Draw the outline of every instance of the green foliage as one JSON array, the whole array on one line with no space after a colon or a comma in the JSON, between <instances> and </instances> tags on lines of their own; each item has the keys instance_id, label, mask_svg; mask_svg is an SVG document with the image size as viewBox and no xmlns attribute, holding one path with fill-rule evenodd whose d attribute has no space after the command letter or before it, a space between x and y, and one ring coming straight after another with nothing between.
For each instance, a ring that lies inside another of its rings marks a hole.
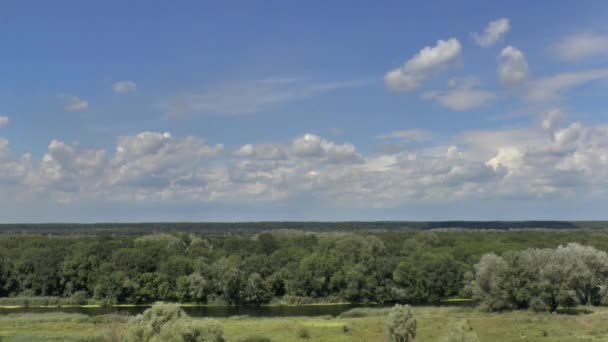
<instances>
[{"instance_id":1,"label":"green foliage","mask_svg":"<svg viewBox=\"0 0 608 342\"><path fill-rule=\"evenodd\" d=\"M578 244L570 244L554 249L530 249L514 252L509 252L502 256L491 254L484 255L480 261L475 266L475 275L468 288L469 292L478 300L483 308L490 311L518 308L530 308L536 311L556 311L559 306L570 307L580 304L590 304L600 296L602 287L608 280L608 254L592 247L582 246Z\"/></svg>"},{"instance_id":2,"label":"green foliage","mask_svg":"<svg viewBox=\"0 0 608 342\"><path fill-rule=\"evenodd\" d=\"M299 327L296 332L296 336L300 339L310 339L310 332L304 327Z\"/></svg>"},{"instance_id":3,"label":"green foliage","mask_svg":"<svg viewBox=\"0 0 608 342\"><path fill-rule=\"evenodd\" d=\"M141 315L136 316L129 324L125 336L125 341L131 342L223 342L223 328L215 320L192 320L178 305L172 304L157 303L147 310Z\"/></svg>"},{"instance_id":4,"label":"green foliage","mask_svg":"<svg viewBox=\"0 0 608 342\"><path fill-rule=\"evenodd\" d=\"M480 342L479 338L471 326L466 322L459 321L453 324L451 328L448 336L445 342Z\"/></svg>"},{"instance_id":5,"label":"green foliage","mask_svg":"<svg viewBox=\"0 0 608 342\"><path fill-rule=\"evenodd\" d=\"M311 223L308 227L318 231L300 231L285 229L263 231L262 227L273 227L273 224L252 224L251 231L243 225L218 225L213 227L239 227L234 233L219 235L201 235L197 233L171 233L155 224L149 224L161 233L144 235L0 235L0 304L13 298L23 306L80 304L93 301L104 304L147 304L159 301L258 305L273 302L296 304L327 302L379 303L437 303L445 299L464 295L477 298L490 310L533 307L538 310L549 310L556 304L581 303L595 305L608 301L601 290L607 277L603 257L584 247L576 249L578 263L557 255L552 262L556 267L543 267L543 273L538 273L541 256L517 252L522 250L555 248L569 242L577 242L603 250L608 249L608 230L550 230L488 231L456 230L421 231L395 228L440 228L439 223L378 223L327 224L325 231L322 224ZM529 286L526 279L544 280L542 288ZM494 253L500 261L482 258L487 253ZM444 227L461 227L462 222L447 222ZM305 227L305 224L287 223L285 227ZM487 228L503 227L505 223L491 223ZM188 232L199 225L182 224ZM556 228L569 228L564 223L554 223ZM475 278L479 280L476 287L468 284ZM532 269L522 258L531 258ZM344 231L332 231L333 227L339 227ZM34 226L42 229L60 227ZM482 223L466 223L478 227ZM524 223L513 223L514 228Z\"/></svg>"},{"instance_id":6,"label":"green foliage","mask_svg":"<svg viewBox=\"0 0 608 342\"><path fill-rule=\"evenodd\" d=\"M238 340L237 342L272 342L272 340L270 338L258 336L249 336Z\"/></svg>"},{"instance_id":7,"label":"green foliage","mask_svg":"<svg viewBox=\"0 0 608 342\"><path fill-rule=\"evenodd\" d=\"M390 311L386 320L387 328L387 341L392 342L406 342L413 341L416 337L416 332L417 324L409 306L395 305Z\"/></svg>"},{"instance_id":8,"label":"green foliage","mask_svg":"<svg viewBox=\"0 0 608 342\"><path fill-rule=\"evenodd\" d=\"M388 309L364 308L355 308L344 312L340 314L339 318L357 318L375 316L380 316L387 315L388 313Z\"/></svg>"}]
</instances>

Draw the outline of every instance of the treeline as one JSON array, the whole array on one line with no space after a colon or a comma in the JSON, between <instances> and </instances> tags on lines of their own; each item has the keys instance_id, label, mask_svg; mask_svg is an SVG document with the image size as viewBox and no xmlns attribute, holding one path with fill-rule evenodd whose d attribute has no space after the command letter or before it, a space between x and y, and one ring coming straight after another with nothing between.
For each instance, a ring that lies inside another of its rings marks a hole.
<instances>
[{"instance_id":1,"label":"treeline","mask_svg":"<svg viewBox=\"0 0 608 342\"><path fill-rule=\"evenodd\" d=\"M604 304L607 298L608 272L608 254L591 247L573 243L554 249L531 249L509 252L501 256L486 253L474 267L473 279L465 290L478 300L483 308L489 311L530 308L536 311L556 311L559 306L567 308L581 304L590 305Z\"/></svg>"},{"instance_id":2,"label":"treeline","mask_svg":"<svg viewBox=\"0 0 608 342\"><path fill-rule=\"evenodd\" d=\"M166 233L136 236L109 236L0 235L0 304L16 298L31 298L31 304L41 297L57 297L51 302L76 304L92 301L108 304L121 303L139 304L160 301L232 304L260 304L278 301L285 303L336 302L381 303L434 303L443 299L462 295L466 273L474 271L474 267L486 253L504 254L529 248L553 248L571 241L594 246L600 250L608 250L608 233L604 231L561 230L557 231L422 231L359 233L337 232L309 232L289 230L277 230L258 234L204 235L189 233Z\"/></svg>"},{"instance_id":3,"label":"treeline","mask_svg":"<svg viewBox=\"0 0 608 342\"><path fill-rule=\"evenodd\" d=\"M83 224L63 223L41 224L0 224L0 234L52 234L111 235L138 235L156 233L170 233L175 231L217 235L228 234L252 234L270 230L285 229L323 232L336 231L387 231L449 229L453 228L470 229L504 230L515 229L597 229L608 228L608 221L428 221L388 221L360 222L355 221L351 222L215 222L121 223L99 223Z\"/></svg>"}]
</instances>

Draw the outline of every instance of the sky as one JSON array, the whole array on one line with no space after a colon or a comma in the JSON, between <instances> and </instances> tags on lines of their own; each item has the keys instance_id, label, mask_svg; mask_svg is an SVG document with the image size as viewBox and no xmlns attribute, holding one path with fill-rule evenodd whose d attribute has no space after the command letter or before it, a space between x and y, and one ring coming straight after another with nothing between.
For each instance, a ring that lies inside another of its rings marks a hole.
<instances>
[{"instance_id":1,"label":"sky","mask_svg":"<svg viewBox=\"0 0 608 342\"><path fill-rule=\"evenodd\" d=\"M497 2L483 1L176 1L25 1L3 1L0 15L0 222L36 222L356 220L440 220L607 219L608 177L608 1Z\"/></svg>"}]
</instances>

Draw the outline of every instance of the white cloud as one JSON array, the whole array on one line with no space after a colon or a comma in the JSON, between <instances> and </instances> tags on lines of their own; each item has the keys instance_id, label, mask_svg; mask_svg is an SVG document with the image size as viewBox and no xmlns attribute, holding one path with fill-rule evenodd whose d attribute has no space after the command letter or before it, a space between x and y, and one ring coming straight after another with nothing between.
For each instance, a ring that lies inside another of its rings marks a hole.
<instances>
[{"instance_id":1,"label":"white cloud","mask_svg":"<svg viewBox=\"0 0 608 342\"><path fill-rule=\"evenodd\" d=\"M80 97L74 96L64 96L65 103L63 108L66 111L72 112L77 111L83 111L87 110L89 105L88 101L78 98Z\"/></svg>"},{"instance_id":2,"label":"white cloud","mask_svg":"<svg viewBox=\"0 0 608 342\"><path fill-rule=\"evenodd\" d=\"M552 130L556 129L559 124L565 119L565 113L561 109L557 108L548 111L542 115L541 127L546 130L552 131Z\"/></svg>"},{"instance_id":3,"label":"white cloud","mask_svg":"<svg viewBox=\"0 0 608 342\"><path fill-rule=\"evenodd\" d=\"M462 49L460 42L456 38L451 38L445 41L439 39L434 47L428 46L421 50L404 64L402 67L394 69L386 73L384 80L387 88L392 90L409 91L416 89L429 77L445 68L460 57Z\"/></svg>"},{"instance_id":4,"label":"white cloud","mask_svg":"<svg viewBox=\"0 0 608 342\"><path fill-rule=\"evenodd\" d=\"M608 69L595 69L593 70L571 72L566 72L531 82L527 94L527 99L531 101L546 102L559 100L568 90L587 83L604 79L608 79Z\"/></svg>"},{"instance_id":5,"label":"white cloud","mask_svg":"<svg viewBox=\"0 0 608 342\"><path fill-rule=\"evenodd\" d=\"M9 124L9 118L6 116L1 116L0 114L0 128L5 127Z\"/></svg>"},{"instance_id":6,"label":"white cloud","mask_svg":"<svg viewBox=\"0 0 608 342\"><path fill-rule=\"evenodd\" d=\"M237 157L248 158L252 158L262 160L278 160L286 158L286 153L283 147L272 144L245 144L240 148L232 154Z\"/></svg>"},{"instance_id":7,"label":"white cloud","mask_svg":"<svg viewBox=\"0 0 608 342\"><path fill-rule=\"evenodd\" d=\"M174 139L170 133L143 132L134 136L119 137L115 155L111 162L114 170L110 176L111 184L145 184L153 187L170 185L180 177L191 176L187 174L180 176L180 170L191 169L201 161L214 156L224 149L222 145L209 146L204 140L194 137L188 137L181 139Z\"/></svg>"},{"instance_id":8,"label":"white cloud","mask_svg":"<svg viewBox=\"0 0 608 342\"><path fill-rule=\"evenodd\" d=\"M433 135L431 131L416 128L416 129L399 130L390 132L377 136L377 138L384 139L396 139L408 141L427 141L432 139Z\"/></svg>"},{"instance_id":9,"label":"white cloud","mask_svg":"<svg viewBox=\"0 0 608 342\"><path fill-rule=\"evenodd\" d=\"M200 137L175 137L168 133L148 132L117 138L115 151L69 144L57 139L50 142L47 152L38 160L27 153L20 157L12 157L7 139L0 139L0 191L15 193L50 202L99 201L127 206L136 202L149 203L249 203L278 202L301 198L324 205L359 207L397 207L414 203L451 203L455 201L488 201L507 198L530 199L549 197L608 200L608 125L586 125L574 122L557 129L553 124L542 127L473 131L454 136L448 144L431 140L426 144L415 149L407 148L389 153L360 153L354 144L333 142L314 134L305 134L290 141L246 144L224 154L222 144L209 144ZM397 138L416 138L427 135L414 130L406 130L385 135Z\"/></svg>"},{"instance_id":10,"label":"white cloud","mask_svg":"<svg viewBox=\"0 0 608 342\"><path fill-rule=\"evenodd\" d=\"M498 154L494 157L485 163L489 166L496 170L497 170L501 167L505 167L511 170L516 170L520 168L523 164L523 153L516 147L503 147L498 149Z\"/></svg>"},{"instance_id":11,"label":"white cloud","mask_svg":"<svg viewBox=\"0 0 608 342\"><path fill-rule=\"evenodd\" d=\"M488 24L482 33L473 33L471 34L475 42L480 46L484 47L488 47L493 45L501 39L510 29L510 20L506 18L502 18L497 20L489 22Z\"/></svg>"},{"instance_id":12,"label":"white cloud","mask_svg":"<svg viewBox=\"0 0 608 342\"><path fill-rule=\"evenodd\" d=\"M338 144L326 140L314 134L306 134L293 140L292 147L294 155L303 158L323 158L330 163L354 163L361 161L361 157L357 152L355 146L349 143L343 144Z\"/></svg>"},{"instance_id":13,"label":"white cloud","mask_svg":"<svg viewBox=\"0 0 608 342\"><path fill-rule=\"evenodd\" d=\"M131 80L126 80L122 81L119 81L115 82L112 86L112 90L117 93L127 93L134 92L137 90L137 86L135 82Z\"/></svg>"},{"instance_id":14,"label":"white cloud","mask_svg":"<svg viewBox=\"0 0 608 342\"><path fill-rule=\"evenodd\" d=\"M428 92L424 94L423 98L428 99L434 99L441 105L452 110L459 111L467 111L485 105L495 99L496 95L492 92L476 88L480 83L476 78L466 78L464 79L449 80L451 81L447 83L449 88L445 91L437 92Z\"/></svg>"},{"instance_id":15,"label":"white cloud","mask_svg":"<svg viewBox=\"0 0 608 342\"><path fill-rule=\"evenodd\" d=\"M198 114L223 115L235 115L255 113L286 103L303 99L342 89L364 86L367 82L362 80L319 82L315 82L291 78L270 78L258 80L232 81L216 86L200 90L186 92L173 97L158 106L170 117L181 117Z\"/></svg>"},{"instance_id":16,"label":"white cloud","mask_svg":"<svg viewBox=\"0 0 608 342\"><path fill-rule=\"evenodd\" d=\"M553 50L560 59L568 61L576 60L588 57L608 54L608 34L602 34L590 32L580 32L582 33L577 33L566 36L553 46Z\"/></svg>"},{"instance_id":17,"label":"white cloud","mask_svg":"<svg viewBox=\"0 0 608 342\"><path fill-rule=\"evenodd\" d=\"M528 64L522 51L512 46L506 46L501 52L498 57L498 76L502 84L510 86L520 84L527 80L528 76Z\"/></svg>"}]
</instances>

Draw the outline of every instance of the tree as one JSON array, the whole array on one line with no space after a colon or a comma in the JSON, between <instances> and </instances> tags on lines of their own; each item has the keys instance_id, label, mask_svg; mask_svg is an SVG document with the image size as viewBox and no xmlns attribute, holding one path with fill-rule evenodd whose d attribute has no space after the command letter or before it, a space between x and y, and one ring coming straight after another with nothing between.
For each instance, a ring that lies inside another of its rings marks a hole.
<instances>
[{"instance_id":1,"label":"tree","mask_svg":"<svg viewBox=\"0 0 608 342\"><path fill-rule=\"evenodd\" d=\"M403 290L404 296L403 300L412 303L419 303L438 302L442 299L457 295L462 285L464 267L450 256L438 256L428 253L424 253L415 258L409 258L402 261L398 264L393 273L393 278L398 286Z\"/></svg>"},{"instance_id":2,"label":"tree","mask_svg":"<svg viewBox=\"0 0 608 342\"><path fill-rule=\"evenodd\" d=\"M208 280L198 273L194 273L188 277L189 283L189 294L191 298L198 302L206 302L208 296L212 291L211 285L210 285Z\"/></svg>"},{"instance_id":3,"label":"tree","mask_svg":"<svg viewBox=\"0 0 608 342\"><path fill-rule=\"evenodd\" d=\"M390 342L406 342L413 341L416 337L416 332L417 324L409 306L395 305L391 310L387 318L387 323L388 333L387 340Z\"/></svg>"},{"instance_id":4,"label":"tree","mask_svg":"<svg viewBox=\"0 0 608 342\"><path fill-rule=\"evenodd\" d=\"M487 254L482 257L479 263L475 265L475 278L468 287L474 298L480 301L483 308L490 310L499 310L509 308L525 308L529 307L537 311L546 311L555 312L559 306L570 307L580 304L589 304L593 301L600 302L601 298L601 288L608 278L608 255L591 247L586 247L576 244L570 244L556 249L531 249L505 253L503 257L492 254Z\"/></svg>"},{"instance_id":5,"label":"tree","mask_svg":"<svg viewBox=\"0 0 608 342\"><path fill-rule=\"evenodd\" d=\"M269 302L272 298L272 294L270 289L267 285L262 278L260 274L256 273L252 273L249 277L241 294L242 302L249 304L260 304Z\"/></svg>"},{"instance_id":6,"label":"tree","mask_svg":"<svg viewBox=\"0 0 608 342\"><path fill-rule=\"evenodd\" d=\"M503 258L492 253L484 255L478 263L474 266L475 274L475 278L469 286L474 299L480 302L482 309L493 311L505 309L510 307L511 303L503 286L505 279L505 274L507 271L507 265Z\"/></svg>"},{"instance_id":7,"label":"tree","mask_svg":"<svg viewBox=\"0 0 608 342\"><path fill-rule=\"evenodd\" d=\"M258 248L260 252L266 255L269 255L279 248L279 245L272 233L267 232L263 232L265 233L262 233L257 236L258 244Z\"/></svg>"}]
</instances>

